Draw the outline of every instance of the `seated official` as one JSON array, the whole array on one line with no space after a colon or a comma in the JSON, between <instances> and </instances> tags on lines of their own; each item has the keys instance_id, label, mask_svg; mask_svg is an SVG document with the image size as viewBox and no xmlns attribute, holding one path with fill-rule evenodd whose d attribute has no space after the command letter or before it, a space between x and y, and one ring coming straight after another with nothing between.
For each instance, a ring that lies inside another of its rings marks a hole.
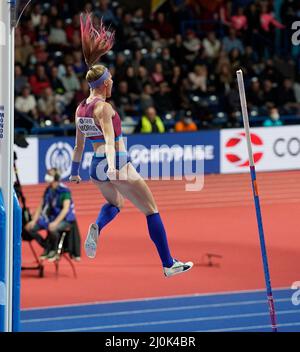
<instances>
[{"instance_id":1,"label":"seated official","mask_svg":"<svg viewBox=\"0 0 300 352\"><path fill-rule=\"evenodd\" d=\"M33 235L43 228L48 231L44 253L40 257L40 259L47 259L50 261L55 261L61 232L71 227L75 220L74 206L69 188L60 182L60 176L56 168L49 169L45 176L45 180L48 184L39 207L36 210L31 221L25 225L25 230Z\"/></svg>"}]
</instances>

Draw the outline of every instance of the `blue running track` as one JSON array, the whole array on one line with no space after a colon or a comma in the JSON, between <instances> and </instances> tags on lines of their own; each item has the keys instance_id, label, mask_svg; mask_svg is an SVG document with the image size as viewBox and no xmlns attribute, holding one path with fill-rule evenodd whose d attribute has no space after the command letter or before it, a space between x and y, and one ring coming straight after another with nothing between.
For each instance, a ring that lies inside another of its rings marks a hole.
<instances>
[{"instance_id":1,"label":"blue running track","mask_svg":"<svg viewBox=\"0 0 300 352\"><path fill-rule=\"evenodd\" d=\"M182 332L209 331L224 332L228 331L255 332L271 332L269 315L265 291L261 290L211 294L196 294L192 295L109 302L98 302L90 304L73 305L21 310L21 331L32 331L37 332L46 331L69 332L167 332ZM300 305L293 305L291 297L296 291L288 289L277 289L273 292L277 316L278 330L284 332L300 332Z\"/></svg>"}]
</instances>

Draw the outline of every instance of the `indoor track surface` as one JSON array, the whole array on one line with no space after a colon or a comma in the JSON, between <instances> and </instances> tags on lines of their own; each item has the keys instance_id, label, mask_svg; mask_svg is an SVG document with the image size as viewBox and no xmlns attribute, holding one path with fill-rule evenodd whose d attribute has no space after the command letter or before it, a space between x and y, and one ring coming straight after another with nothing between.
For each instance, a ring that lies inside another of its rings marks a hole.
<instances>
[{"instance_id":1,"label":"indoor track surface","mask_svg":"<svg viewBox=\"0 0 300 352\"><path fill-rule=\"evenodd\" d=\"M23 271L21 295L22 313L22 330L119 331L195 331L199 330L236 331L269 331L269 317L258 234L249 173L236 175L206 175L203 191L197 192L185 192L185 186L188 181L148 181L156 200L168 234L170 248L174 257L181 260L192 260L196 265L189 273L165 279L155 248L148 235L145 217L127 202L118 217L102 231L96 258L92 261L82 253L82 262L76 263L77 279L73 277L69 263L62 258L60 266L60 275L56 277L53 263L45 263L45 278L38 278L37 271ZM300 171L257 173L271 278L274 293L280 331L300 331L300 306L293 305L291 299L293 291L289 289L293 282L300 281L299 264L300 238L299 233L300 215ZM104 200L92 183L85 182L79 185L71 185L83 243L89 223L94 221ZM29 206L34 211L42 195L45 185L23 187ZM23 265L32 264L33 258L27 242L23 242ZM68 305L68 307L40 309L44 307ZM38 254L43 251L37 245L33 244ZM211 264L207 254L218 255L211 257Z\"/></svg>"},{"instance_id":2,"label":"indoor track surface","mask_svg":"<svg viewBox=\"0 0 300 352\"><path fill-rule=\"evenodd\" d=\"M192 332L196 331L207 332L231 332L240 331L247 332L256 331L271 332L270 319L267 305L265 292L259 291L250 291L246 292L204 295L193 295L126 301L96 303L92 304L56 307L39 309L30 309L22 312L21 331L90 332ZM300 331L300 307L292 304L291 297L294 292L286 289L277 289L274 293L276 304L278 331Z\"/></svg>"}]
</instances>

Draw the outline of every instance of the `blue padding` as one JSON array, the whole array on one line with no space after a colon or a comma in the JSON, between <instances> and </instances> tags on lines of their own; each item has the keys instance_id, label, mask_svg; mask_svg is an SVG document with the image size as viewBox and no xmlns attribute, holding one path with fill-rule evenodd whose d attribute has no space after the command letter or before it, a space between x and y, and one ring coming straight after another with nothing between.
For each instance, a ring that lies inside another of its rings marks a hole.
<instances>
[{"instance_id":1,"label":"blue padding","mask_svg":"<svg viewBox=\"0 0 300 352\"><path fill-rule=\"evenodd\" d=\"M14 191L13 200L13 223L14 221L13 230L13 297L12 328L13 332L18 332L20 329L20 297L21 275L21 243L22 221L22 211L18 200L15 192Z\"/></svg>"},{"instance_id":2,"label":"blue padding","mask_svg":"<svg viewBox=\"0 0 300 352\"><path fill-rule=\"evenodd\" d=\"M5 269L6 249L6 215L3 198L2 194L2 190L0 188L0 332L4 332L5 306Z\"/></svg>"}]
</instances>

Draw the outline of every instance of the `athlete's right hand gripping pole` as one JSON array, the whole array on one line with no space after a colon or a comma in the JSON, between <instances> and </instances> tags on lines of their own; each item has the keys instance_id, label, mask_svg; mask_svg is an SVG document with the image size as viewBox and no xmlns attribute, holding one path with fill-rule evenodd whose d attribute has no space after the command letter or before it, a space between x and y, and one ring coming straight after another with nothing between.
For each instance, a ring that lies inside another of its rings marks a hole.
<instances>
[{"instance_id":1,"label":"athlete's right hand gripping pole","mask_svg":"<svg viewBox=\"0 0 300 352\"><path fill-rule=\"evenodd\" d=\"M264 271L265 281L266 285L268 302L271 321L272 327L272 332L277 332L276 316L274 302L271 285L268 263L264 234L261 211L256 176L255 166L253 158L250 131L249 122L245 92L242 69L236 72L237 78L240 98L243 120L246 136L249 158L251 179L252 181L252 187L255 205L256 214L259 233L261 251Z\"/></svg>"}]
</instances>

